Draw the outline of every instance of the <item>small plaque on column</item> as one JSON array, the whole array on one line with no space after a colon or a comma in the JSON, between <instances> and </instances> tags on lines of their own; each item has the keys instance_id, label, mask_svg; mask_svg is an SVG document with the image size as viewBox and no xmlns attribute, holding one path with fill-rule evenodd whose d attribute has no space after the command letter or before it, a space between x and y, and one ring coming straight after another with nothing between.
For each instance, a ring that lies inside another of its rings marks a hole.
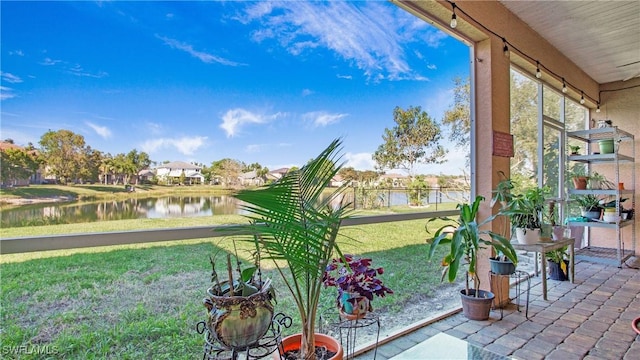
<instances>
[{"instance_id":1,"label":"small plaque on column","mask_svg":"<svg viewBox=\"0 0 640 360\"><path fill-rule=\"evenodd\" d=\"M514 157L513 142L513 136L512 134L495 131L493 133L493 156L508 157Z\"/></svg>"}]
</instances>

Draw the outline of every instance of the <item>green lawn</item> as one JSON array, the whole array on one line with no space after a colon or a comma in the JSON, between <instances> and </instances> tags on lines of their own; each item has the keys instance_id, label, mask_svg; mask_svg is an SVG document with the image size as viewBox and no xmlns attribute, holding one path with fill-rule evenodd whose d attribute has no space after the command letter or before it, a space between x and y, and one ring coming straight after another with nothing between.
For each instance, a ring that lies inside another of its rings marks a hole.
<instances>
[{"instance_id":1,"label":"green lawn","mask_svg":"<svg viewBox=\"0 0 640 360\"><path fill-rule=\"evenodd\" d=\"M213 238L114 247L0 256L2 319L2 349L9 349L13 346L47 346L57 352L51 359L193 359L202 357L203 338L195 330L196 323L205 319L205 310L202 304L210 279L209 255L230 249L231 239ZM440 284L439 261L427 262L425 220L412 221L369 225L344 228L343 251L372 257L375 266L384 266L383 280L396 294L373 301L377 311L397 313L408 303L425 300ZM32 227L33 236L38 233L88 232L85 224ZM91 225L102 232L104 227L118 229L141 228L141 220ZM280 287L276 309L296 317L292 312L293 306L284 289ZM326 289L323 299L323 308L333 306L334 289ZM4 353L2 358L41 359L41 355L17 355ZM195 226L190 219L179 219L170 226ZM269 265L265 266L265 274L274 276L276 289L281 283ZM151 229L159 224L142 222ZM295 333L299 327L296 322L290 331ZM12 235L3 228L2 236Z\"/></svg>"}]
</instances>

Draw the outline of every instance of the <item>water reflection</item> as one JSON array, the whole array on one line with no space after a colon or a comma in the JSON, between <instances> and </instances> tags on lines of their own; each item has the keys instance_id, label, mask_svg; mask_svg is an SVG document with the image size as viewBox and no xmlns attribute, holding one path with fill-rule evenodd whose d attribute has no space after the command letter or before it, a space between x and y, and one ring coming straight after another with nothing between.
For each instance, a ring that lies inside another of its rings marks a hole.
<instances>
[{"instance_id":1,"label":"water reflection","mask_svg":"<svg viewBox=\"0 0 640 360\"><path fill-rule=\"evenodd\" d=\"M6 227L13 227L52 224L64 224L115 220L149 218L174 218L234 214L238 213L238 207L235 199L229 196L176 196L149 198L137 198L83 202L47 204L35 204L2 211L1 226Z\"/></svg>"},{"instance_id":2,"label":"water reflection","mask_svg":"<svg viewBox=\"0 0 640 360\"><path fill-rule=\"evenodd\" d=\"M1 218L0 225L4 227L13 227L92 222L130 219L153 218L171 218L237 214L241 213L236 200L232 197L227 195L209 196L174 196L104 200L97 201L47 204L34 204L0 211ZM396 206L407 206L409 202L406 190L386 189L374 189L363 192L358 190L345 193L345 201L355 205L358 209L381 208ZM422 200L422 205L436 205L432 210L438 210L438 204L463 201L468 192L429 190Z\"/></svg>"}]
</instances>

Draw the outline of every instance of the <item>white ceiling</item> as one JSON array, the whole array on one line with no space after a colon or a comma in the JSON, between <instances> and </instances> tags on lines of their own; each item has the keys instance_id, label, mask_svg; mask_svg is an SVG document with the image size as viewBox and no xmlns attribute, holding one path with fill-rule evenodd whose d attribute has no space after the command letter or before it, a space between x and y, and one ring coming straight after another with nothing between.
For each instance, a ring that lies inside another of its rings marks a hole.
<instances>
[{"instance_id":1,"label":"white ceiling","mask_svg":"<svg viewBox=\"0 0 640 360\"><path fill-rule=\"evenodd\" d=\"M499 0L502 4L581 68L596 81L601 84L640 76L640 1L527 1Z\"/></svg>"}]
</instances>

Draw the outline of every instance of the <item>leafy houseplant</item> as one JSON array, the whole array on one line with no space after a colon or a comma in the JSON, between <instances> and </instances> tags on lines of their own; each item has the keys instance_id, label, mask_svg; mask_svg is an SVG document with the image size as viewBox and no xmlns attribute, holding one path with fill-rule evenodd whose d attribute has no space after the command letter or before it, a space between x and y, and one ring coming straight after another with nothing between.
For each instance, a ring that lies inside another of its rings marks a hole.
<instances>
[{"instance_id":1,"label":"leafy houseplant","mask_svg":"<svg viewBox=\"0 0 640 360\"><path fill-rule=\"evenodd\" d=\"M568 257L567 253L568 247L565 247L547 252L545 253L548 263L550 271L549 272L549 277L554 280L564 281L568 280Z\"/></svg>"},{"instance_id":2,"label":"leafy houseplant","mask_svg":"<svg viewBox=\"0 0 640 360\"><path fill-rule=\"evenodd\" d=\"M570 154L574 155L578 155L580 148L580 146L574 145L570 145L568 146L570 150Z\"/></svg>"},{"instance_id":3,"label":"leafy houseplant","mask_svg":"<svg viewBox=\"0 0 640 360\"><path fill-rule=\"evenodd\" d=\"M382 267L376 268L371 267L372 259L368 258L361 258L346 253L343 258L332 259L331 263L327 267L323 279L325 286L332 286L338 288L338 295L336 299L336 303L342 316L349 319L359 318L364 317L368 311L373 311L370 302L374 296L384 297L387 294L393 294L392 290L384 286L382 282L377 276L383 274L384 271Z\"/></svg>"},{"instance_id":4,"label":"leafy houseplant","mask_svg":"<svg viewBox=\"0 0 640 360\"><path fill-rule=\"evenodd\" d=\"M334 254L343 257L336 240L338 235L342 220L348 216L349 206L343 203L344 186L333 189L328 196L325 192L333 178L341 168L339 152L341 148L341 139L336 139L317 157L301 168L289 172L276 182L254 190L241 190L233 196L244 203L242 209L247 213L250 223L230 226L220 229L227 232L250 234L249 241L253 241L260 250L262 258L273 260L276 268L294 299L302 324L302 333L297 344L299 348L299 358L316 359L315 347L316 339L323 336L314 332L324 273ZM341 352L338 341L334 351ZM283 347L288 351L288 344Z\"/></svg>"},{"instance_id":5,"label":"leafy houseplant","mask_svg":"<svg viewBox=\"0 0 640 360\"><path fill-rule=\"evenodd\" d=\"M443 220L447 223L436 230L433 237L427 240L430 245L428 254L429 258L433 257L438 245L449 245L449 251L441 261L443 268L443 280L446 276L449 282L455 281L458 271L462 266L467 265L465 287L461 292L464 313L471 320L483 320L488 318L492 300L494 295L488 291L480 290L480 280L477 270L478 252L486 246L491 246L498 252L503 254L516 265L517 263L517 255L512 245L505 237L487 230L481 230L480 228L494 219L495 215L479 223L476 220L480 203L485 199L481 196L477 196L472 204L458 204L459 215L457 219L445 218L432 218L427 223L427 232L429 232L429 223L436 220ZM487 303L481 314L472 313L473 306L468 306L467 301L475 302L480 298ZM473 283L473 288L470 288L470 278Z\"/></svg>"},{"instance_id":6,"label":"leafy houseplant","mask_svg":"<svg viewBox=\"0 0 640 360\"><path fill-rule=\"evenodd\" d=\"M586 189L589 177L585 168L584 164L575 164L572 168L567 171L567 179L572 179L575 190L582 190Z\"/></svg>"},{"instance_id":7,"label":"leafy houseplant","mask_svg":"<svg viewBox=\"0 0 640 360\"><path fill-rule=\"evenodd\" d=\"M597 219L601 216L602 207L600 204L600 198L593 194L587 194L583 195L573 195L571 199L577 202L581 209L581 213L583 217L590 219Z\"/></svg>"},{"instance_id":8,"label":"leafy houseplant","mask_svg":"<svg viewBox=\"0 0 640 360\"><path fill-rule=\"evenodd\" d=\"M545 200L546 188L533 187L525 190L522 194L513 194L506 207L501 210L499 214L509 216L512 227L516 231L519 243L527 243L538 242L540 230L542 227L542 214L545 204ZM528 231L533 234L527 235Z\"/></svg>"}]
</instances>

